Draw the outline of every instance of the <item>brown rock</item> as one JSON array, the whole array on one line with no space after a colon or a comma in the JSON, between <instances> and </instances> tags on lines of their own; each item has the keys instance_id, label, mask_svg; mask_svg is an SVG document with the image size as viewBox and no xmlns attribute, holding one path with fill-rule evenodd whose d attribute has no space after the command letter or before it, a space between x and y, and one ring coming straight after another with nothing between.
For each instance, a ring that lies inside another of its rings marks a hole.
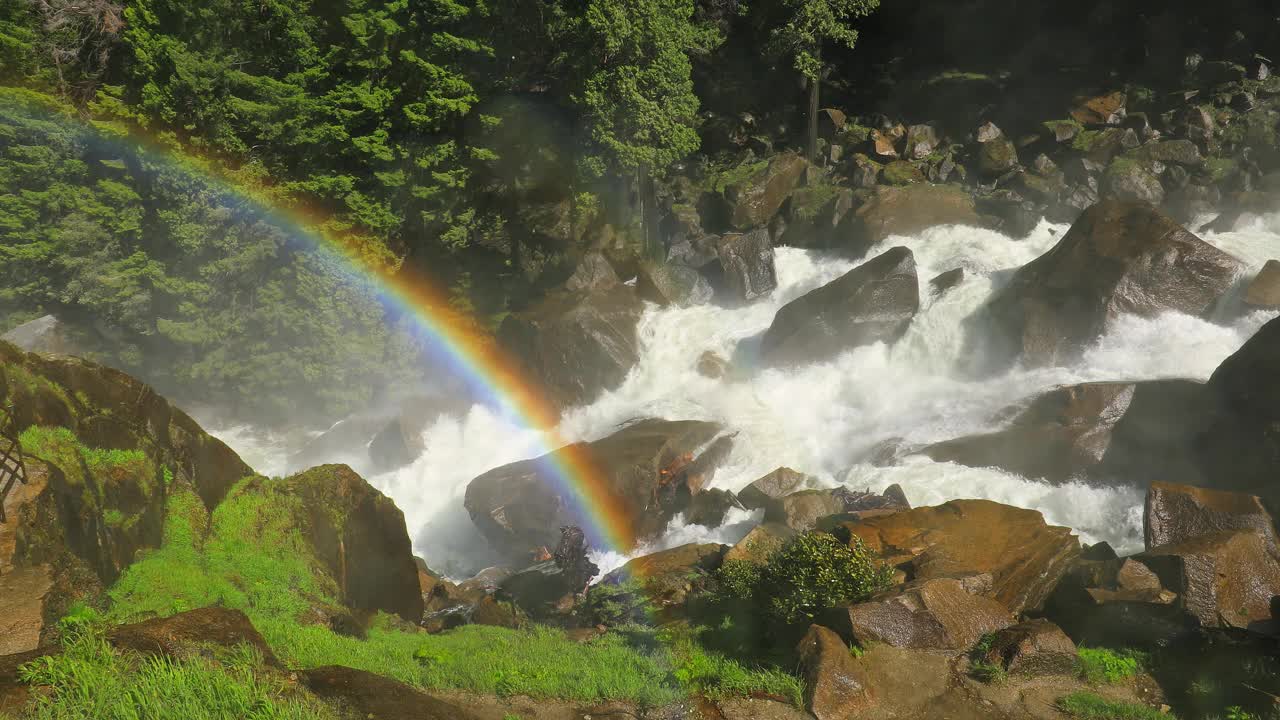
<instances>
[{"instance_id":1,"label":"brown rock","mask_svg":"<svg viewBox=\"0 0 1280 720\"><path fill-rule=\"evenodd\" d=\"M649 261L639 263L636 287L637 294L643 299L661 305L689 306L708 303L712 298L713 290L708 280L698 270L681 265L656 263Z\"/></svg>"},{"instance_id":2,"label":"brown rock","mask_svg":"<svg viewBox=\"0 0 1280 720\"><path fill-rule=\"evenodd\" d=\"M242 611L214 607L209 607L180 613L166 618L157 618L115 628L109 635L109 640L115 647L148 655L179 657L200 652L201 646L214 645L225 647L248 645L257 650L267 664L278 667L279 663L265 640Z\"/></svg>"},{"instance_id":3,"label":"brown rock","mask_svg":"<svg viewBox=\"0 0 1280 720\"><path fill-rule=\"evenodd\" d=\"M1159 547L1137 556L1137 560L1151 568L1165 586L1178 593L1177 606L1207 628L1247 628L1271 620L1272 599L1280 594L1280 558L1274 545L1256 531L1224 531L1200 536L1174 545Z\"/></svg>"},{"instance_id":4,"label":"brown rock","mask_svg":"<svg viewBox=\"0 0 1280 720\"><path fill-rule=\"evenodd\" d=\"M871 140L874 153L879 157L892 159L898 157L899 153L897 147L906 135L906 129L900 124L888 129L877 129L872 131Z\"/></svg>"},{"instance_id":5,"label":"brown rock","mask_svg":"<svg viewBox=\"0 0 1280 720\"><path fill-rule=\"evenodd\" d=\"M971 592L972 587L964 579L936 578L912 583L898 590L890 591L871 600L833 613L833 617L839 617L838 630L846 631L859 644L882 643L901 648L941 650L964 650L970 648L985 634L1013 625L1015 620L1001 603L987 596Z\"/></svg>"},{"instance_id":6,"label":"brown rock","mask_svg":"<svg viewBox=\"0 0 1280 720\"><path fill-rule=\"evenodd\" d=\"M735 230L744 231L765 226L778 211L791 192L799 183L808 163L799 155L784 153L774 157L767 166L746 180L726 188L725 194L729 207L729 223Z\"/></svg>"},{"instance_id":7,"label":"brown rock","mask_svg":"<svg viewBox=\"0 0 1280 720\"><path fill-rule=\"evenodd\" d=\"M697 357L698 361L697 370L699 375L710 378L714 380L724 377L725 373L729 368L729 362L712 351L708 350Z\"/></svg>"},{"instance_id":8,"label":"brown rock","mask_svg":"<svg viewBox=\"0 0 1280 720\"><path fill-rule=\"evenodd\" d=\"M299 497L308 515L302 532L318 559L336 581L343 603L354 610L385 611L416 623L421 618L424 610L418 570L412 552L403 514L392 501L345 465L324 465L290 477L283 481L283 491ZM255 483L273 481L258 478Z\"/></svg>"},{"instance_id":9,"label":"brown rock","mask_svg":"<svg viewBox=\"0 0 1280 720\"><path fill-rule=\"evenodd\" d=\"M1019 270L1008 285L997 294L989 306L994 321L1010 340L1011 355L1021 354L1025 362L1038 366L1059 363L1074 359L1122 314L1152 315L1172 310L1192 315L1206 315L1231 284L1240 268L1238 260L1206 243L1148 205L1107 200L1090 207L1053 249Z\"/></svg>"},{"instance_id":10,"label":"brown rock","mask_svg":"<svg viewBox=\"0 0 1280 720\"><path fill-rule=\"evenodd\" d=\"M763 565L772 553L779 549L791 538L795 536L796 532L787 526L775 523L765 523L755 527L735 545L724 554L724 562L737 561L745 561Z\"/></svg>"},{"instance_id":11,"label":"brown rock","mask_svg":"<svg viewBox=\"0 0 1280 720\"><path fill-rule=\"evenodd\" d=\"M1077 648L1071 640L1058 626L1047 620L1037 619L1021 623L998 631L986 656L986 661L1001 666L1010 674L1035 676L1048 675L1070 675L1077 671Z\"/></svg>"},{"instance_id":12,"label":"brown rock","mask_svg":"<svg viewBox=\"0 0 1280 720\"><path fill-rule=\"evenodd\" d=\"M302 684L323 699L337 702L359 717L369 720L474 720L476 716L459 706L436 698L403 683L364 671L340 666L327 666L301 671L300 676Z\"/></svg>"},{"instance_id":13,"label":"brown rock","mask_svg":"<svg viewBox=\"0 0 1280 720\"><path fill-rule=\"evenodd\" d=\"M1251 308L1266 309L1280 308L1280 260L1268 260L1256 277L1249 283L1244 298L1244 303Z\"/></svg>"},{"instance_id":14,"label":"brown rock","mask_svg":"<svg viewBox=\"0 0 1280 720\"><path fill-rule=\"evenodd\" d=\"M613 267L602 253L596 251L592 251L585 254L579 262L573 273L565 283L566 289L573 292L594 292L612 289L621 283Z\"/></svg>"},{"instance_id":15,"label":"brown rock","mask_svg":"<svg viewBox=\"0 0 1280 720\"><path fill-rule=\"evenodd\" d=\"M46 633L46 627L56 620L56 613L50 605L55 601L53 570L47 564L8 571L0 576L0 655L6 655L34 650L39 647Z\"/></svg>"},{"instance_id":16,"label":"brown rock","mask_svg":"<svg viewBox=\"0 0 1280 720\"><path fill-rule=\"evenodd\" d=\"M1121 91L1115 91L1103 95L1081 99L1076 107L1071 112L1072 118L1085 125L1112 125L1119 124L1125 117L1126 94Z\"/></svg>"},{"instance_id":17,"label":"brown rock","mask_svg":"<svg viewBox=\"0 0 1280 720\"><path fill-rule=\"evenodd\" d=\"M716 706L724 720L812 720L812 716L788 703L779 701L760 698L728 698L717 702Z\"/></svg>"},{"instance_id":18,"label":"brown rock","mask_svg":"<svg viewBox=\"0 0 1280 720\"><path fill-rule=\"evenodd\" d=\"M847 249L855 255L864 254L874 246L892 235L912 236L934 226L953 224L980 226L981 221L976 211L973 196L961 187L953 185L912 184L892 187L884 186L876 187L870 197L854 210L844 215L839 232L843 236Z\"/></svg>"},{"instance_id":19,"label":"brown rock","mask_svg":"<svg viewBox=\"0 0 1280 720\"><path fill-rule=\"evenodd\" d=\"M909 567L909 577L918 580L949 577L965 573L989 573L992 579L994 596L1014 614L1039 608L1080 553L1079 543L1068 528L1047 525L1039 512L1012 507L984 500L956 500L938 506L918 508L847 524L848 529L892 564Z\"/></svg>"},{"instance_id":20,"label":"brown rock","mask_svg":"<svg viewBox=\"0 0 1280 720\"><path fill-rule=\"evenodd\" d=\"M643 585L646 600L661 608L667 608L683 605L692 587L690 576L698 572L711 572L718 568L728 547L723 545L711 543L695 544L681 546L633 559L601 579L600 584L619 585L631 578Z\"/></svg>"},{"instance_id":21,"label":"brown rock","mask_svg":"<svg viewBox=\"0 0 1280 720\"><path fill-rule=\"evenodd\" d=\"M498 330L499 344L522 364L525 370L547 389L549 398L562 406L588 403L601 392L619 386L639 357L636 329L644 305L628 287L622 286L611 290L585 294L579 293L551 294L531 308L508 316Z\"/></svg>"},{"instance_id":22,"label":"brown rock","mask_svg":"<svg viewBox=\"0 0 1280 720\"><path fill-rule=\"evenodd\" d=\"M760 229L744 234L730 234L723 236L717 244L717 252L722 270L725 289L731 299L740 302L749 302L772 292L777 286L776 270L772 243L768 229Z\"/></svg>"},{"instance_id":23,"label":"brown rock","mask_svg":"<svg viewBox=\"0 0 1280 720\"><path fill-rule=\"evenodd\" d=\"M859 266L837 279L792 301L779 309L761 342L761 359L770 364L798 364L829 359L848 349L877 342L893 342L905 332L919 307L919 286L913 253L905 247L895 247Z\"/></svg>"},{"instance_id":24,"label":"brown rock","mask_svg":"<svg viewBox=\"0 0 1280 720\"><path fill-rule=\"evenodd\" d=\"M869 696L860 679L857 667L844 641L833 630L817 625L811 625L796 650L805 684L804 696L807 709L819 720L841 720L856 715L859 709L866 707L870 702Z\"/></svg>"},{"instance_id":25,"label":"brown rock","mask_svg":"<svg viewBox=\"0 0 1280 720\"><path fill-rule=\"evenodd\" d=\"M1276 532L1271 518L1258 497L1245 494L1154 481L1146 494L1144 517L1144 538L1148 549L1180 543L1204 535L1226 530L1254 530L1274 544L1276 540Z\"/></svg>"},{"instance_id":26,"label":"brown rock","mask_svg":"<svg viewBox=\"0 0 1280 720\"><path fill-rule=\"evenodd\" d=\"M807 531L816 527L818 520L824 517L844 512L845 506L843 499L829 490L803 490L773 501L766 507L765 522L781 524L797 532Z\"/></svg>"},{"instance_id":27,"label":"brown rock","mask_svg":"<svg viewBox=\"0 0 1280 720\"><path fill-rule=\"evenodd\" d=\"M686 507L692 490L687 483L691 467L704 479L709 469L693 455L720 433L720 426L709 422L648 419L633 424L616 433L591 443L579 443L557 451L554 455L570 455L597 468L601 492L609 493L618 512L631 524L637 540L660 532L670 519ZM494 546L511 557L523 559L529 550L541 546L553 547L559 540L560 526L590 527L590 518L580 517L579 505L548 466L567 461L562 458L550 463L546 456L498 467L470 481L463 502L476 525Z\"/></svg>"},{"instance_id":28,"label":"brown rock","mask_svg":"<svg viewBox=\"0 0 1280 720\"><path fill-rule=\"evenodd\" d=\"M803 490L817 489L821 483L815 478L786 467L781 467L754 481L739 492L738 497L745 507L750 509L767 508L772 501Z\"/></svg>"},{"instance_id":29,"label":"brown rock","mask_svg":"<svg viewBox=\"0 0 1280 720\"><path fill-rule=\"evenodd\" d=\"M936 276L930 281L931 295L935 296L939 296L943 294L962 283L965 277L965 272L964 268L958 267L940 274Z\"/></svg>"}]
</instances>

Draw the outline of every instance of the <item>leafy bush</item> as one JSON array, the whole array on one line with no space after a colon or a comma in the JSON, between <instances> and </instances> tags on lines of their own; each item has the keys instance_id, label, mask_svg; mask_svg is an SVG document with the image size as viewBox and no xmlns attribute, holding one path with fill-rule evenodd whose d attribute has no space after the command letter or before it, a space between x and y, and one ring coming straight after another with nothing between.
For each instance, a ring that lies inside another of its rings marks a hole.
<instances>
[{"instance_id":1,"label":"leafy bush","mask_svg":"<svg viewBox=\"0 0 1280 720\"><path fill-rule=\"evenodd\" d=\"M1137 675L1144 660L1143 654L1132 650L1116 651L1104 648L1082 648L1078 652L1082 678L1091 683L1118 683Z\"/></svg>"},{"instance_id":2,"label":"leafy bush","mask_svg":"<svg viewBox=\"0 0 1280 720\"><path fill-rule=\"evenodd\" d=\"M1177 720L1176 716L1164 713L1144 705L1108 700L1092 693L1084 692L1076 692L1059 699L1057 703L1057 708L1071 717L1081 720Z\"/></svg>"},{"instance_id":3,"label":"leafy bush","mask_svg":"<svg viewBox=\"0 0 1280 720\"><path fill-rule=\"evenodd\" d=\"M644 623L652 621L654 609L641 582L633 579L629 579L621 583L600 583L589 588L581 610L590 624L615 627L633 623Z\"/></svg>"},{"instance_id":4,"label":"leafy bush","mask_svg":"<svg viewBox=\"0 0 1280 720\"><path fill-rule=\"evenodd\" d=\"M797 536L774 553L762 569L756 588L757 599L771 616L782 622L795 623L811 619L817 613L825 609L861 602L892 583L892 568L877 562L859 538L853 537L847 544L829 533L811 532Z\"/></svg>"}]
</instances>

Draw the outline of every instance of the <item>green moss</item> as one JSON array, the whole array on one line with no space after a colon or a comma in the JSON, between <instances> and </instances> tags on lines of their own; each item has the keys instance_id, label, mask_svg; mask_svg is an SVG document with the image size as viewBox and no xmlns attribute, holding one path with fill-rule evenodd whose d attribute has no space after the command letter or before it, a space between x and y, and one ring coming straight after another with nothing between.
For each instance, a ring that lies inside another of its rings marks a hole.
<instances>
[{"instance_id":1,"label":"green moss","mask_svg":"<svg viewBox=\"0 0 1280 720\"><path fill-rule=\"evenodd\" d=\"M1220 183L1226 179L1235 172L1237 166L1235 160L1229 158L1211 157L1206 159L1205 164L1205 168L1210 178L1213 183Z\"/></svg>"},{"instance_id":2,"label":"green moss","mask_svg":"<svg viewBox=\"0 0 1280 720\"><path fill-rule=\"evenodd\" d=\"M103 514L103 520L110 528L119 528L124 525L126 519L121 511L114 509L108 509Z\"/></svg>"},{"instance_id":3,"label":"green moss","mask_svg":"<svg viewBox=\"0 0 1280 720\"><path fill-rule=\"evenodd\" d=\"M1092 693L1076 692L1059 699L1057 703L1057 708L1071 717L1081 720L1177 720L1176 716L1164 713L1144 705L1108 700Z\"/></svg>"},{"instance_id":4,"label":"green moss","mask_svg":"<svg viewBox=\"0 0 1280 720\"><path fill-rule=\"evenodd\" d=\"M1120 683L1137 675L1145 659L1143 654L1130 650L1116 651L1105 648L1082 648L1078 651L1081 676L1090 683Z\"/></svg>"},{"instance_id":5,"label":"green moss","mask_svg":"<svg viewBox=\"0 0 1280 720\"><path fill-rule=\"evenodd\" d=\"M1077 151L1086 153L1092 151L1097 143L1103 135L1103 131L1082 130L1072 139L1072 148Z\"/></svg>"},{"instance_id":6,"label":"green moss","mask_svg":"<svg viewBox=\"0 0 1280 720\"><path fill-rule=\"evenodd\" d=\"M1075 134L1073 137L1073 145L1075 138L1079 137L1080 133L1085 132L1084 126L1073 118L1069 118L1061 120L1054 120L1046 121L1042 124L1050 134L1055 136L1060 127L1069 127L1074 128Z\"/></svg>"},{"instance_id":7,"label":"green moss","mask_svg":"<svg viewBox=\"0 0 1280 720\"><path fill-rule=\"evenodd\" d=\"M741 162L736 166L715 172L708 176L709 185L710 189L717 193L722 193L730 186L746 182L767 169L769 164L768 160L749 161Z\"/></svg>"},{"instance_id":8,"label":"green moss","mask_svg":"<svg viewBox=\"0 0 1280 720\"><path fill-rule=\"evenodd\" d=\"M57 467L63 473L68 484L75 486L84 486L86 482L81 447L77 438L71 430L61 427L31 426L20 434L19 439L24 453Z\"/></svg>"},{"instance_id":9,"label":"green moss","mask_svg":"<svg viewBox=\"0 0 1280 720\"><path fill-rule=\"evenodd\" d=\"M925 178L921 169L911 162L901 160L897 160L887 164L883 170L883 182L892 185L906 185L924 182Z\"/></svg>"},{"instance_id":10,"label":"green moss","mask_svg":"<svg viewBox=\"0 0 1280 720\"><path fill-rule=\"evenodd\" d=\"M821 183L797 189L791 196L791 212L794 219L805 221L813 221L827 204L837 196L839 189L836 185L825 183Z\"/></svg>"}]
</instances>

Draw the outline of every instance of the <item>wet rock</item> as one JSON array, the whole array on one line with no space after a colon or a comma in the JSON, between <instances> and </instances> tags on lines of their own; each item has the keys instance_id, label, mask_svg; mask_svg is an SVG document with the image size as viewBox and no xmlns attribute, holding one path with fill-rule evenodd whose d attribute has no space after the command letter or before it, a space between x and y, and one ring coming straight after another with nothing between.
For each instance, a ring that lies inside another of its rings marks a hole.
<instances>
[{"instance_id":1,"label":"wet rock","mask_svg":"<svg viewBox=\"0 0 1280 720\"><path fill-rule=\"evenodd\" d=\"M765 523L755 527L726 553L724 557L724 562L737 561L744 561L764 564L772 553L779 549L791 538L795 536L796 532L787 526L775 523Z\"/></svg>"},{"instance_id":2,"label":"wet rock","mask_svg":"<svg viewBox=\"0 0 1280 720\"><path fill-rule=\"evenodd\" d=\"M720 426L710 422L649 419L637 422L605 438L589 443L578 443L555 452L590 464L598 470L599 492L608 494L620 518L624 516L634 529L638 539L652 536L663 530L671 517L686 507L691 493L686 483L688 467L696 462L695 453L720 433ZM569 460L543 457L502 466L475 478L467 487L464 503L473 521L494 547L513 557L521 557L532 548L553 546L560 541L557 528L570 525L589 526L590 518L580 517L579 505L569 494L569 490L549 468Z\"/></svg>"},{"instance_id":3,"label":"wet rock","mask_svg":"<svg viewBox=\"0 0 1280 720\"><path fill-rule=\"evenodd\" d=\"M1195 167L1203 165L1204 159L1198 147L1189 140L1181 139L1149 143L1134 152L1135 157L1143 161Z\"/></svg>"},{"instance_id":4,"label":"wet rock","mask_svg":"<svg viewBox=\"0 0 1280 720\"><path fill-rule=\"evenodd\" d=\"M1108 169L1104 182L1106 196L1122 201L1147 203L1158 207L1164 200L1165 192L1158 176L1142 164L1125 158L1117 158Z\"/></svg>"},{"instance_id":5,"label":"wet rock","mask_svg":"<svg viewBox=\"0 0 1280 720\"><path fill-rule=\"evenodd\" d=\"M825 183L796 190L791 199L789 207L789 223L777 244L799 247L827 248L838 245L838 229L840 222L854 205L854 192L844 188L835 188Z\"/></svg>"},{"instance_id":6,"label":"wet rock","mask_svg":"<svg viewBox=\"0 0 1280 720\"><path fill-rule=\"evenodd\" d=\"M985 178L996 178L1016 168L1019 162L1016 147L1009 139L1001 137L991 140L980 145L977 156L979 173Z\"/></svg>"},{"instance_id":7,"label":"wet rock","mask_svg":"<svg viewBox=\"0 0 1280 720\"><path fill-rule=\"evenodd\" d=\"M983 217L987 226L1013 238L1024 238L1030 235L1038 225L1042 215L1036 204L1011 191L1003 190L979 197L976 201L976 209Z\"/></svg>"},{"instance_id":8,"label":"wet rock","mask_svg":"<svg viewBox=\"0 0 1280 720\"><path fill-rule=\"evenodd\" d=\"M556 616L566 607L572 608L574 594L585 587L585 581L579 583L573 572L568 572L554 560L547 560L521 570L504 579L501 585L502 594L532 618L542 620Z\"/></svg>"},{"instance_id":9,"label":"wet rock","mask_svg":"<svg viewBox=\"0 0 1280 720\"><path fill-rule=\"evenodd\" d=\"M938 275L930 280L931 295L936 296L944 294L948 291L959 285L963 282L965 275L964 268L954 268Z\"/></svg>"},{"instance_id":10,"label":"wet rock","mask_svg":"<svg viewBox=\"0 0 1280 720\"><path fill-rule=\"evenodd\" d=\"M633 559L601 579L600 584L620 585L628 580L634 580L642 585L645 599L660 608L670 608L683 605L693 586L691 576L701 573L710 573L719 568L728 546L712 543L688 544Z\"/></svg>"},{"instance_id":11,"label":"wet rock","mask_svg":"<svg viewBox=\"0 0 1280 720\"><path fill-rule=\"evenodd\" d=\"M547 389L549 399L562 406L588 403L604 390L616 388L639 358L636 327L644 306L629 288L619 287L612 290L590 294L552 294L530 309L508 315L499 329L498 339L501 346L513 357L518 358L526 370Z\"/></svg>"},{"instance_id":12,"label":"wet rock","mask_svg":"<svg viewBox=\"0 0 1280 720\"><path fill-rule=\"evenodd\" d=\"M1120 91L1115 91L1102 95L1082 99L1071 112L1072 118L1084 125L1117 125L1125 118L1126 94Z\"/></svg>"},{"instance_id":13,"label":"wet rock","mask_svg":"<svg viewBox=\"0 0 1280 720\"><path fill-rule=\"evenodd\" d=\"M882 166L865 155L856 153L851 160L851 173L850 178L855 188L872 188L877 185Z\"/></svg>"},{"instance_id":14,"label":"wet rock","mask_svg":"<svg viewBox=\"0 0 1280 720\"><path fill-rule=\"evenodd\" d=\"M339 703L359 717L375 720L477 720L477 716L457 705L431 696L404 683L361 670L340 666L325 666L299 672L300 680L312 693L326 700Z\"/></svg>"},{"instance_id":15,"label":"wet rock","mask_svg":"<svg viewBox=\"0 0 1280 720\"><path fill-rule=\"evenodd\" d=\"M919 307L919 287L913 254L906 247L895 247L845 274L840 278L788 303L777 312L761 343L761 358L769 364L797 364L829 359L847 349L876 342L893 342L905 331Z\"/></svg>"},{"instance_id":16,"label":"wet rock","mask_svg":"<svg viewBox=\"0 0 1280 720\"><path fill-rule=\"evenodd\" d=\"M1144 513L1144 539L1148 549L1181 543L1203 535L1230 530L1253 530L1275 544L1276 532L1271 518L1258 496L1154 481L1147 492Z\"/></svg>"},{"instance_id":17,"label":"wet rock","mask_svg":"<svg viewBox=\"0 0 1280 720\"><path fill-rule=\"evenodd\" d=\"M845 512L845 502L843 497L831 490L803 490L774 500L767 505L765 515L765 522L778 523L798 532L814 529L820 518Z\"/></svg>"},{"instance_id":18,"label":"wet rock","mask_svg":"<svg viewBox=\"0 0 1280 720\"><path fill-rule=\"evenodd\" d=\"M777 286L773 247L768 230L760 229L744 234L732 234L723 236L717 244L717 251L723 274L725 289L731 299L740 302L749 302L772 292Z\"/></svg>"},{"instance_id":19,"label":"wet rock","mask_svg":"<svg viewBox=\"0 0 1280 720\"><path fill-rule=\"evenodd\" d=\"M1087 210L1053 249L1019 270L1008 285L996 295L989 306L993 320L1011 342L1011 349L1033 367L1063 362L1077 358L1083 349L1098 338L1120 314L1153 315L1170 310L1201 316L1207 314L1232 283L1241 266L1235 258L1207 244L1148 205L1106 200Z\"/></svg>"},{"instance_id":20,"label":"wet rock","mask_svg":"<svg viewBox=\"0 0 1280 720\"><path fill-rule=\"evenodd\" d=\"M713 379L718 379L724 377L728 369L728 361L712 351L705 351L699 357L696 366L696 371L701 375Z\"/></svg>"},{"instance_id":21,"label":"wet rock","mask_svg":"<svg viewBox=\"0 0 1280 720\"><path fill-rule=\"evenodd\" d=\"M800 662L801 675L804 681L804 697L806 709L818 720L841 720L855 715L872 701L861 680L859 670L844 641L833 631L819 625L811 625L795 650Z\"/></svg>"},{"instance_id":22,"label":"wet rock","mask_svg":"<svg viewBox=\"0 0 1280 720\"><path fill-rule=\"evenodd\" d=\"M910 162L903 160L896 160L887 164L882 170L882 181L889 185L901 186L926 182L926 177L920 167Z\"/></svg>"},{"instance_id":23,"label":"wet rock","mask_svg":"<svg viewBox=\"0 0 1280 720\"><path fill-rule=\"evenodd\" d=\"M716 706L724 720L812 720L812 716L806 712L797 708L786 702L759 698L729 698L717 701Z\"/></svg>"},{"instance_id":24,"label":"wet rock","mask_svg":"<svg viewBox=\"0 0 1280 720\"><path fill-rule=\"evenodd\" d=\"M1080 552L1079 542L1068 528L1046 525L1041 513L982 500L958 500L932 507L923 507L848 523L844 526L892 565L908 568L908 576L917 580L951 577L962 573L987 573L992 579L994 597L1015 614L1039 609Z\"/></svg>"},{"instance_id":25,"label":"wet rock","mask_svg":"<svg viewBox=\"0 0 1280 720\"><path fill-rule=\"evenodd\" d=\"M1004 668L1009 674L1031 676L1056 675L1071 675L1077 672L1077 648L1068 636L1058 626L1047 620L1034 619L997 631L990 648L985 657L986 661Z\"/></svg>"},{"instance_id":26,"label":"wet rock","mask_svg":"<svg viewBox=\"0 0 1280 720\"><path fill-rule=\"evenodd\" d=\"M212 645L228 648L246 645L258 650L267 665L281 667L279 662L261 634L256 630L247 616L242 611L215 607L208 607L180 613L168 617L151 619L133 624L119 626L110 632L107 639L117 648L134 651L149 656L158 655L177 658L201 652L203 648Z\"/></svg>"},{"instance_id":27,"label":"wet rock","mask_svg":"<svg viewBox=\"0 0 1280 720\"><path fill-rule=\"evenodd\" d=\"M592 292L608 290L617 286L621 282L611 264L601 252L592 251L583 255L574 271L565 283L565 288L572 292Z\"/></svg>"},{"instance_id":28,"label":"wet rock","mask_svg":"<svg viewBox=\"0 0 1280 720\"><path fill-rule=\"evenodd\" d=\"M728 202L728 214L731 227L740 231L746 231L766 225L782 206L785 200L797 186L808 164L803 158L795 154L785 153L774 157L768 165L749 178L726 188L725 195Z\"/></svg>"},{"instance_id":29,"label":"wet rock","mask_svg":"<svg viewBox=\"0 0 1280 720\"><path fill-rule=\"evenodd\" d=\"M972 195L959 186L945 185L915 184L901 187L877 187L874 192L865 202L844 216L839 232L847 249L855 255L860 255L892 235L910 236L934 226L954 224L980 226L981 222L976 210Z\"/></svg>"},{"instance_id":30,"label":"wet rock","mask_svg":"<svg viewBox=\"0 0 1280 720\"><path fill-rule=\"evenodd\" d=\"M414 560L403 514L392 501L345 465L328 465L315 468L280 481L273 491L298 497L306 516L298 518L301 534L313 550L317 559L336 581L342 603L353 610L384 611L414 622L423 616L423 604L417 566ZM259 478L244 486L241 492L255 492L258 485L278 482Z\"/></svg>"},{"instance_id":31,"label":"wet rock","mask_svg":"<svg viewBox=\"0 0 1280 720\"><path fill-rule=\"evenodd\" d=\"M1199 429L1206 392L1200 383L1182 380L1161 380L1132 383L1109 382L1062 386L1036 397L1001 430L939 442L919 451L940 462L954 462L972 467L997 467L1023 476L1061 482L1077 479L1092 479L1101 482L1122 479L1135 484L1164 477L1184 477L1195 437Z\"/></svg>"},{"instance_id":32,"label":"wet rock","mask_svg":"<svg viewBox=\"0 0 1280 720\"><path fill-rule=\"evenodd\" d=\"M899 590L890 591L867 602L833 612L832 617L842 621L835 629L848 633L858 644L881 643L900 648L961 651L971 647L986 634L1011 626L1015 621L1006 608L994 598L972 592L973 586L966 579L936 578L911 583Z\"/></svg>"},{"instance_id":33,"label":"wet rock","mask_svg":"<svg viewBox=\"0 0 1280 720\"><path fill-rule=\"evenodd\" d=\"M722 489L708 489L694 495L685 514L685 521L690 524L695 524L710 528L715 528L722 525L728 512L734 509L745 509L743 505L733 493Z\"/></svg>"},{"instance_id":34,"label":"wet rock","mask_svg":"<svg viewBox=\"0 0 1280 720\"><path fill-rule=\"evenodd\" d=\"M936 130L931 125L913 125L908 128L906 136L907 148L906 154L908 159L917 160L924 160L938 148L940 143Z\"/></svg>"},{"instance_id":35,"label":"wet rock","mask_svg":"<svg viewBox=\"0 0 1280 720\"><path fill-rule=\"evenodd\" d=\"M871 137L873 153L881 158L890 159L899 157L899 146L906 135L906 129L900 124L887 128L873 129Z\"/></svg>"},{"instance_id":36,"label":"wet rock","mask_svg":"<svg viewBox=\"0 0 1280 720\"><path fill-rule=\"evenodd\" d=\"M692 268L679 265L646 262L641 262L638 268L636 291L640 298L661 305L689 306L708 303L712 298L713 290L708 280L699 272Z\"/></svg>"},{"instance_id":37,"label":"wet rock","mask_svg":"<svg viewBox=\"0 0 1280 720\"><path fill-rule=\"evenodd\" d=\"M1136 557L1138 561L1152 569L1164 585L1178 594L1177 606L1205 628L1247 628L1271 620L1272 599L1280 594L1280 561L1274 543L1256 531L1224 531L1200 536L1177 544L1155 548Z\"/></svg>"},{"instance_id":38,"label":"wet rock","mask_svg":"<svg viewBox=\"0 0 1280 720\"><path fill-rule=\"evenodd\" d=\"M738 497L745 507L752 509L766 508L772 501L803 490L819 489L820 485L818 479L786 467L781 467L754 481L739 492Z\"/></svg>"},{"instance_id":39,"label":"wet rock","mask_svg":"<svg viewBox=\"0 0 1280 720\"><path fill-rule=\"evenodd\" d=\"M1003 134L999 127L993 123L988 121L979 127L976 132L976 138L979 143L985 144L1003 138Z\"/></svg>"},{"instance_id":40,"label":"wet rock","mask_svg":"<svg viewBox=\"0 0 1280 720\"><path fill-rule=\"evenodd\" d=\"M1248 284L1243 301L1248 308L1265 309L1273 309L1280 308L1280 260L1268 260L1256 277Z\"/></svg>"},{"instance_id":41,"label":"wet rock","mask_svg":"<svg viewBox=\"0 0 1280 720\"><path fill-rule=\"evenodd\" d=\"M43 564L15 569L0 574L0 656L31 651L40 646L56 620L58 613L58 593L55 589L54 570L48 565Z\"/></svg>"}]
</instances>

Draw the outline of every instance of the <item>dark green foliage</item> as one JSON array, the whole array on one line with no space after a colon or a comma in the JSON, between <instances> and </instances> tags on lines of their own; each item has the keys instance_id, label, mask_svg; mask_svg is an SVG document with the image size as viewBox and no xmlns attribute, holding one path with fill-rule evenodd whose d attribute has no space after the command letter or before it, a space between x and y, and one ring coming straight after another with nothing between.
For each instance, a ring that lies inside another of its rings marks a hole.
<instances>
[{"instance_id":1,"label":"dark green foliage","mask_svg":"<svg viewBox=\"0 0 1280 720\"><path fill-rule=\"evenodd\" d=\"M892 580L892 568L878 562L857 537L847 543L826 532L808 532L793 538L771 555L765 565L754 568L744 561L726 563L717 574L721 593L728 598L749 599L767 615L782 623L799 623L809 620L823 610L863 601L879 590L887 588Z\"/></svg>"},{"instance_id":2,"label":"dark green foliage","mask_svg":"<svg viewBox=\"0 0 1280 720\"><path fill-rule=\"evenodd\" d=\"M1082 677L1090 683L1119 683L1135 676L1145 662L1145 655L1139 652L1130 650L1116 651L1105 648L1089 648L1081 647L1078 651Z\"/></svg>"},{"instance_id":3,"label":"dark green foliage","mask_svg":"<svg viewBox=\"0 0 1280 720\"><path fill-rule=\"evenodd\" d=\"M647 623L653 620L655 610L642 583L632 578L620 583L599 583L590 587L587 592L585 601L580 608L580 612L584 615L590 624L616 627L632 623Z\"/></svg>"}]
</instances>

